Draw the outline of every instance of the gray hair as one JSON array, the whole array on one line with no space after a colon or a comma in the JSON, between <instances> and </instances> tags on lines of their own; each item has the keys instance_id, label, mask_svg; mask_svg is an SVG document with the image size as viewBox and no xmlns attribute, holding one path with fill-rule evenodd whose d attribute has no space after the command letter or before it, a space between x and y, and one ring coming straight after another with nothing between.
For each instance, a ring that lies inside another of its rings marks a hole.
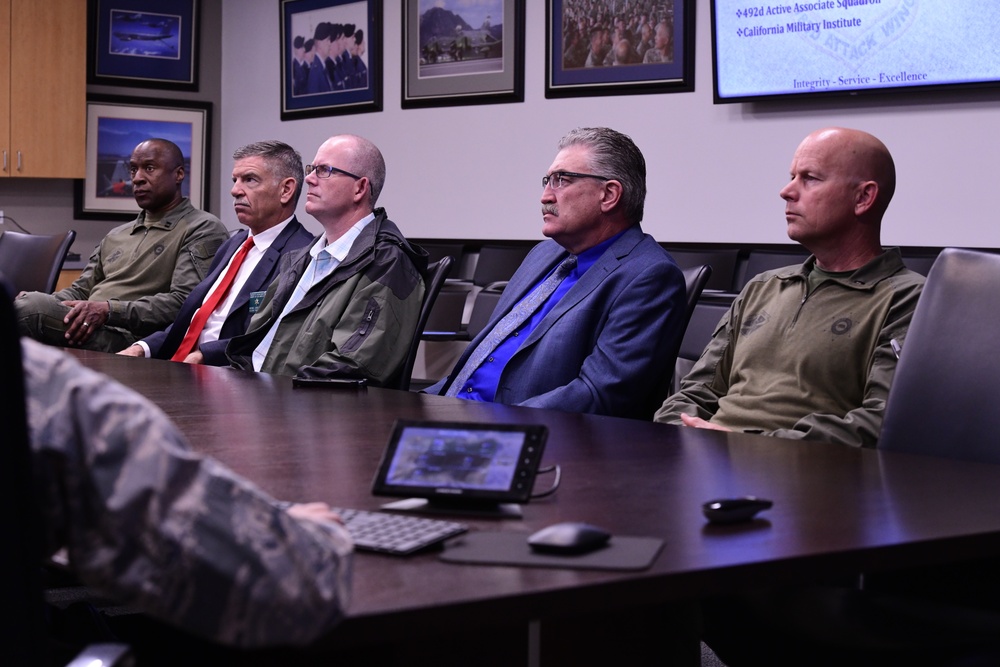
<instances>
[{"instance_id":1,"label":"gray hair","mask_svg":"<svg viewBox=\"0 0 1000 667\"><path fill-rule=\"evenodd\" d=\"M233 154L233 159L238 160L251 157L261 157L267 161L272 175L279 181L292 177L297 183L292 202L292 208L296 207L303 187L304 179L303 161L300 154L289 145L277 140L266 140L247 144L237 149Z\"/></svg>"},{"instance_id":2,"label":"gray hair","mask_svg":"<svg viewBox=\"0 0 1000 667\"><path fill-rule=\"evenodd\" d=\"M628 136L609 128L598 128L577 128L571 131L560 140L558 145L559 151L574 145L583 145L590 150L589 168L596 174L620 181L622 185L622 203L626 219L634 225L642 221L646 189L646 166L643 154Z\"/></svg>"}]
</instances>

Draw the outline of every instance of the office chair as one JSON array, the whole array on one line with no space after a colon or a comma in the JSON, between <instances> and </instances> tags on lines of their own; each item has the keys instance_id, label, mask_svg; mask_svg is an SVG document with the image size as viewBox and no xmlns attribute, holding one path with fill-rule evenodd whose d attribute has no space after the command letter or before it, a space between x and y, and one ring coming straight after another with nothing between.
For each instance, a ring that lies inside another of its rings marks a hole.
<instances>
[{"instance_id":1,"label":"office chair","mask_svg":"<svg viewBox=\"0 0 1000 667\"><path fill-rule=\"evenodd\" d=\"M457 242L419 242L420 247L427 251L429 264L435 263L444 257L450 257L452 260L452 268L449 274L449 280L461 279L463 277L461 270L464 257L466 253L464 244ZM467 278L471 280L471 270Z\"/></svg>"},{"instance_id":2,"label":"office chair","mask_svg":"<svg viewBox=\"0 0 1000 667\"><path fill-rule=\"evenodd\" d=\"M995 349L1000 327L1000 255L950 248L942 251L930 271L905 339L887 401L886 412L878 444L879 449L910 452L1000 464L1000 413L995 406L1000 393L1000 356Z\"/></svg>"},{"instance_id":3,"label":"office chair","mask_svg":"<svg viewBox=\"0 0 1000 667\"><path fill-rule=\"evenodd\" d=\"M765 271L802 263L809 257L809 253L803 250L750 250L745 259L741 259L737 268L737 281L734 292L740 292L753 277Z\"/></svg>"},{"instance_id":4,"label":"office chair","mask_svg":"<svg viewBox=\"0 0 1000 667\"><path fill-rule=\"evenodd\" d=\"M76 231L70 230L64 234L51 236L36 235L7 231L0 235L0 269L11 283L16 292L25 291L54 292L65 257L76 236Z\"/></svg>"},{"instance_id":5,"label":"office chair","mask_svg":"<svg viewBox=\"0 0 1000 667\"><path fill-rule=\"evenodd\" d=\"M1000 329L1000 255L956 249L944 249L932 266L907 333L889 393L877 449L1000 464L1000 414L995 404L1000 392L1000 361L995 342ZM809 619L814 628L839 628L839 643L861 647L856 656L839 656L838 664L897 664L976 665L1000 664L1000 588L994 583L1000 562L995 557L954 563L865 573L862 587L818 587L800 592L792 604L756 611L780 622L785 616ZM830 646L798 648L799 664L810 662L817 651L830 661ZM885 465L882 474L885 485L893 485L892 466Z\"/></svg>"},{"instance_id":6,"label":"office chair","mask_svg":"<svg viewBox=\"0 0 1000 667\"><path fill-rule=\"evenodd\" d=\"M712 267L707 265L686 268L682 271L685 283L685 308L681 316L682 340L677 342L677 347L674 351L674 367L671 373L663 373L660 380L650 388L645 398L645 403L637 413L638 418L651 419L667 397L672 394L676 381L676 373L677 355L693 314L705 287L712 274Z\"/></svg>"},{"instance_id":7,"label":"office chair","mask_svg":"<svg viewBox=\"0 0 1000 667\"><path fill-rule=\"evenodd\" d=\"M0 597L8 611L0 627L0 662L6 665L49 665L41 570L43 560L41 515L36 505L21 353L12 302L12 287L0 275L0 382L4 388L5 397L0 403L0 419L4 429L4 443L0 450L0 501L3 509L0 513L0 534L5 535L5 546L0 551ZM95 644L88 647L69 664L74 666L100 664L124 664L128 659L128 647L118 644ZM94 663L96 657L104 659L103 663Z\"/></svg>"},{"instance_id":8,"label":"office chair","mask_svg":"<svg viewBox=\"0 0 1000 667\"><path fill-rule=\"evenodd\" d=\"M409 348L395 388L409 391L412 371L414 365L420 340L436 300L444 284L453 262L451 256L445 256L436 262L428 266L428 279L425 288L425 292L417 324L409 343Z\"/></svg>"},{"instance_id":9,"label":"office chair","mask_svg":"<svg viewBox=\"0 0 1000 667\"><path fill-rule=\"evenodd\" d=\"M434 328L424 332L423 339L431 342L454 341L471 341L488 322L504 288L531 248L519 246L483 246L480 250L471 282L459 281L448 281L457 288L466 287L465 294L472 294L472 305L467 324L462 318L454 319L454 310L449 310L453 321L447 322L442 318L436 319Z\"/></svg>"},{"instance_id":10,"label":"office chair","mask_svg":"<svg viewBox=\"0 0 1000 667\"><path fill-rule=\"evenodd\" d=\"M683 336L681 340L676 360L669 393L675 393L679 388L680 381L691 369L710 340L715 329L723 314L727 311L733 297L703 299L703 291L710 278L712 266L691 267L683 270L687 291L687 310ZM707 269L707 275L703 274L703 269Z\"/></svg>"},{"instance_id":11,"label":"office chair","mask_svg":"<svg viewBox=\"0 0 1000 667\"><path fill-rule=\"evenodd\" d=\"M685 249L664 247L682 270L707 265L711 266L712 272L703 289L709 290L730 292L734 291L734 285L739 252L739 248L701 249Z\"/></svg>"},{"instance_id":12,"label":"office chair","mask_svg":"<svg viewBox=\"0 0 1000 667\"><path fill-rule=\"evenodd\" d=\"M480 247L472 280L473 285L480 288L498 287L501 289L517 270L532 247L528 246L487 246Z\"/></svg>"},{"instance_id":13,"label":"office chair","mask_svg":"<svg viewBox=\"0 0 1000 667\"><path fill-rule=\"evenodd\" d=\"M705 265L695 266L681 269L684 276L686 291L686 302L685 325L686 326L696 305L700 298L713 273L713 266L706 264Z\"/></svg>"},{"instance_id":14,"label":"office chair","mask_svg":"<svg viewBox=\"0 0 1000 667\"><path fill-rule=\"evenodd\" d=\"M1000 464L1000 414L995 405L1000 392L1000 358L995 349L1000 326L1000 255L947 247L939 254L929 273L906 336L888 396L885 417L877 446L880 450L904 452L992 464ZM898 604L904 622L910 618L910 605L920 605L921 636L944 632L955 635L955 655L970 655L979 660L969 664L997 664L1000 660L1000 590L995 584L998 558L987 558L954 564L866 575L866 587L871 594ZM955 626L968 615L975 621ZM886 484L892 484L891 471L886 471Z\"/></svg>"}]
</instances>

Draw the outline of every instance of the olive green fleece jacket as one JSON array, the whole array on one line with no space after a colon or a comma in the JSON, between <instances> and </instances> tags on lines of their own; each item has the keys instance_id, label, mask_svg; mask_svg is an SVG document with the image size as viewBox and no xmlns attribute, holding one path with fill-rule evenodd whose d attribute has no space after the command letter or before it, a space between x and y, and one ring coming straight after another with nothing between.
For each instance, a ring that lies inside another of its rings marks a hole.
<instances>
[{"instance_id":1,"label":"olive green fleece jacket","mask_svg":"<svg viewBox=\"0 0 1000 667\"><path fill-rule=\"evenodd\" d=\"M179 204L165 214L161 220L147 223L145 210L133 221L112 229L94 250L85 269L73 284L53 295L59 301L74 300L109 301L110 311L107 326L128 330L138 339L171 325L188 294L205 278L217 250L228 237L228 231L214 215L195 208L186 197Z\"/></svg>"},{"instance_id":2,"label":"olive green fleece jacket","mask_svg":"<svg viewBox=\"0 0 1000 667\"><path fill-rule=\"evenodd\" d=\"M679 424L681 413L700 417L733 430L797 439L817 440L874 448L882 424L888 391L897 363L891 340L902 345L925 279L905 268L898 249L892 249L846 276L826 279L807 295L808 278L816 259L810 256L804 264L765 272L750 281L723 317L702 356L681 383L679 391L664 402L654 420Z\"/></svg>"}]
</instances>

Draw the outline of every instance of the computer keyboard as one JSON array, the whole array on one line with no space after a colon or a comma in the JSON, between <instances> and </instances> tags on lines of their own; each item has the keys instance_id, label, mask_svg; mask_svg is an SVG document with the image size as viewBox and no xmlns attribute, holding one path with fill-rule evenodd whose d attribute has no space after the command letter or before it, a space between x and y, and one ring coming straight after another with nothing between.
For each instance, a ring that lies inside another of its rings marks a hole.
<instances>
[{"instance_id":1,"label":"computer keyboard","mask_svg":"<svg viewBox=\"0 0 1000 667\"><path fill-rule=\"evenodd\" d=\"M351 535L358 550L371 551L396 555L407 555L467 531L467 525L454 522L393 513L337 508L332 508L341 518L346 528Z\"/></svg>"}]
</instances>

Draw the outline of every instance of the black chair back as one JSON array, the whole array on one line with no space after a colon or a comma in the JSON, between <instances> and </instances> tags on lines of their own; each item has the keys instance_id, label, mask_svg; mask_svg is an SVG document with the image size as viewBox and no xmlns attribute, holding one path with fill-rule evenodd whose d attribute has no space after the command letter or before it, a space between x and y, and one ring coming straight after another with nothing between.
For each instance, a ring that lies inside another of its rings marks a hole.
<instances>
[{"instance_id":1,"label":"black chair back","mask_svg":"<svg viewBox=\"0 0 1000 667\"><path fill-rule=\"evenodd\" d=\"M411 377L421 337L428 321L431 311L451 268L453 261L450 256L446 256L428 266L428 279L425 286L425 292L417 324L410 341L408 351L395 388L409 390Z\"/></svg>"},{"instance_id":2,"label":"black chair back","mask_svg":"<svg viewBox=\"0 0 1000 667\"><path fill-rule=\"evenodd\" d=\"M713 267L708 264L681 269L684 276L686 291L686 304L685 327L689 321L693 311L713 273Z\"/></svg>"},{"instance_id":3,"label":"black chair back","mask_svg":"<svg viewBox=\"0 0 1000 667\"><path fill-rule=\"evenodd\" d=\"M741 260L737 269L738 279L734 292L740 292L751 279L762 272L796 264L800 264L808 258L809 254L803 250L751 250L745 259Z\"/></svg>"},{"instance_id":4,"label":"black chair back","mask_svg":"<svg viewBox=\"0 0 1000 667\"><path fill-rule=\"evenodd\" d=\"M0 270L12 284L15 292L24 291L54 292L68 250L75 238L77 232L70 230L64 234L52 236L36 235L7 231L0 235Z\"/></svg>"},{"instance_id":5,"label":"black chair back","mask_svg":"<svg viewBox=\"0 0 1000 667\"><path fill-rule=\"evenodd\" d=\"M997 351L997 340L1000 335L1000 255L952 248L942 251L930 271L904 342L890 391L878 447L882 449L927 454L950 458L1000 463L1000 411L996 408L1000 393L1000 355Z\"/></svg>"},{"instance_id":6,"label":"black chair back","mask_svg":"<svg viewBox=\"0 0 1000 667\"><path fill-rule=\"evenodd\" d=\"M702 265L681 270L684 277L686 294L685 309L682 315L682 332L687 330L691 316L712 273L712 266ZM680 341L674 353L674 367L669 369L672 373L663 375L662 379L651 390L648 395L648 404L645 409L650 418L660 406L666 397L671 394L676 383L676 369L677 359L676 354L680 347Z\"/></svg>"},{"instance_id":7,"label":"black chair back","mask_svg":"<svg viewBox=\"0 0 1000 667\"><path fill-rule=\"evenodd\" d=\"M672 391L676 392L679 388L680 382L690 371L710 341L719 323L731 304L731 297L723 299L714 299L708 300L703 298L696 303L693 309L682 339L674 370Z\"/></svg>"},{"instance_id":8,"label":"black chair back","mask_svg":"<svg viewBox=\"0 0 1000 667\"><path fill-rule=\"evenodd\" d=\"M700 250L694 249L680 249L664 246L682 270L699 267L706 264L710 266L712 271L710 276L703 289L731 292L734 288L739 252L739 248L707 249Z\"/></svg>"},{"instance_id":9,"label":"black chair back","mask_svg":"<svg viewBox=\"0 0 1000 667\"><path fill-rule=\"evenodd\" d=\"M480 287L487 287L495 283L506 283L520 266L532 246L484 246L480 248L473 276L473 284Z\"/></svg>"}]
</instances>

